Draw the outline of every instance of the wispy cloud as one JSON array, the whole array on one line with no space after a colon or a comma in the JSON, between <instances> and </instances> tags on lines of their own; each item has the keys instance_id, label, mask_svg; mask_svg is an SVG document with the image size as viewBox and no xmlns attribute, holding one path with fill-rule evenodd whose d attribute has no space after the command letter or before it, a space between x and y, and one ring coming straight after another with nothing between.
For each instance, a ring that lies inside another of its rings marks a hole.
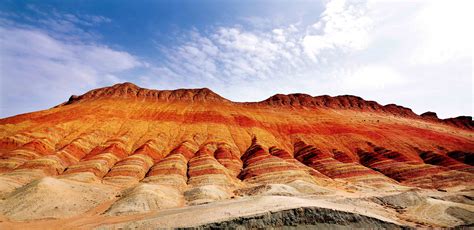
<instances>
[{"instance_id":1,"label":"wispy cloud","mask_svg":"<svg viewBox=\"0 0 474 230\"><path fill-rule=\"evenodd\" d=\"M472 58L471 32L466 32L469 15L463 2L457 1L453 4L440 1L421 1L413 3L398 2L329 0L322 14L311 23L292 23L276 28L271 28L260 25L266 20L260 20L257 29L242 26L220 27L203 32L196 29L189 31L185 39L178 39L176 46L166 47L157 46L158 50L165 54L165 61L157 65L159 71L141 77L148 84L158 86L173 85L172 81L182 82L184 86L210 86L227 97L240 101L264 99L274 93L303 92L313 94L354 94L385 103L397 103L412 107L419 113L429 110L435 110L443 117L464 114L472 114L472 91L471 69L465 66ZM462 68L456 77L450 75L451 68ZM457 78L456 84L446 85L447 78ZM457 103L446 103L449 99ZM448 18L440 17L445 14Z\"/></svg>"},{"instance_id":2,"label":"wispy cloud","mask_svg":"<svg viewBox=\"0 0 474 230\"><path fill-rule=\"evenodd\" d=\"M179 40L177 46L167 47L158 46L159 51L164 53L165 61L159 65L158 85L164 85L160 76L171 75L174 82L179 78L185 78L189 85L198 85L204 83L215 88L235 100L256 100L275 92L287 92L310 91L319 87L324 84L329 84L329 80L321 76L324 72L328 71L327 63L339 57L341 52L348 53L364 48L368 42L368 31L370 27L370 21L366 15L366 6L362 4L354 5L339 1L329 3L320 20L311 25L304 25L297 23L277 28L271 28L267 30L249 30L241 26L225 27L219 27L205 34L197 30L190 31L185 39ZM143 76L147 83L152 82L153 78L147 76Z\"/></svg>"}]
</instances>

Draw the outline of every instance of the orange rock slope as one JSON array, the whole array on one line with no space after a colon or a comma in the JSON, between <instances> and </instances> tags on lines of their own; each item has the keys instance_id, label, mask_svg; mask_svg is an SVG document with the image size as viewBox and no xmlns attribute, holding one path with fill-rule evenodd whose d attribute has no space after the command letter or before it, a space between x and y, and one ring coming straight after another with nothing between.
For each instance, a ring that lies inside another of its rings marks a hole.
<instances>
[{"instance_id":1,"label":"orange rock slope","mask_svg":"<svg viewBox=\"0 0 474 230\"><path fill-rule=\"evenodd\" d=\"M304 94L276 95L262 102L242 103L232 102L207 89L146 90L129 82L90 91L80 96L73 96L66 102L51 109L0 119L0 178L13 178L18 179L12 189L35 179L47 176L72 176L85 172L90 172L104 183L131 186L141 181L159 184L169 184L181 189L187 186L217 185L225 187L237 187L247 183L289 182L296 179L317 183L329 183L334 180L351 182L374 183L382 182L432 188L469 183L473 183L474 127L471 117L463 117L441 120L432 111L419 116L409 109L395 105L382 105L353 96L326 96L312 97ZM33 176L24 174L35 172Z\"/></svg>"}]
</instances>

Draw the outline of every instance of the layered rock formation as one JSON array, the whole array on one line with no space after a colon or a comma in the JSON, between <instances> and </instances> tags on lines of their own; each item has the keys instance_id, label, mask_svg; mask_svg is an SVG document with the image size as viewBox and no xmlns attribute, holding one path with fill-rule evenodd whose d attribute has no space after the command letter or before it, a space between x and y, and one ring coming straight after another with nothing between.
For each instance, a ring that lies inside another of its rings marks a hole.
<instances>
[{"instance_id":1,"label":"layered rock formation","mask_svg":"<svg viewBox=\"0 0 474 230\"><path fill-rule=\"evenodd\" d=\"M333 179L342 179L352 181L362 181L368 184L380 181L391 183L393 181L377 172L368 168L362 166L351 159L343 153L336 150L337 155L332 156L331 154L322 152L318 149L311 145L307 145L304 141L299 141L295 143L295 158L307 165ZM343 160L344 162L337 160L337 158Z\"/></svg>"},{"instance_id":2,"label":"layered rock formation","mask_svg":"<svg viewBox=\"0 0 474 230\"><path fill-rule=\"evenodd\" d=\"M322 96L314 97L304 94L276 95L260 102L242 103L232 102L207 89L152 90L141 88L128 82L90 91L80 96L73 96L66 102L51 109L0 119L0 197L4 199L0 204L6 206L21 200L21 196L29 196L46 183L48 188L57 184L77 195L87 186L104 189L104 194L95 206L89 203L75 207L57 206L68 209L68 213L77 215L93 208L99 216L127 215L225 200L238 197L266 194L292 196L315 194L363 194L367 191L415 189L431 189L448 190L454 188L472 189L474 185L474 126L470 116L440 120L433 111L418 115L408 108L391 104L385 106L353 96ZM28 208L28 204L21 211L1 211L6 219L23 220ZM56 212L46 212L42 215L31 215L35 219L58 217Z\"/></svg>"}]
</instances>

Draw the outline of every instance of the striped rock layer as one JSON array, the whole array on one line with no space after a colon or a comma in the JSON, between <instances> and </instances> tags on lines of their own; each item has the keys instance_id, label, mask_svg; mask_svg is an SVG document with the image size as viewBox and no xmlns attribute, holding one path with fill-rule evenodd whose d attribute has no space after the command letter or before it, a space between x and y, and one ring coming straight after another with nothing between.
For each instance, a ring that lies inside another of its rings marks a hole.
<instances>
[{"instance_id":1,"label":"striped rock layer","mask_svg":"<svg viewBox=\"0 0 474 230\"><path fill-rule=\"evenodd\" d=\"M306 170L301 168L299 164L285 160L285 159L271 155L268 150L258 143L256 138L253 140L251 145L242 157L244 167L239 176L239 178L248 183L288 183L297 179L301 180L310 181L314 180L313 176ZM324 177L320 173L316 176Z\"/></svg>"},{"instance_id":2,"label":"striped rock layer","mask_svg":"<svg viewBox=\"0 0 474 230\"><path fill-rule=\"evenodd\" d=\"M366 182L371 181L371 182L384 181L391 182L390 179L382 175L376 171L370 169L363 166L358 163L352 162L343 162L336 159L331 154L323 152L312 145L308 145L303 141L299 141L295 143L295 155L296 159L318 171L331 178L338 179L353 181L361 181L361 180Z\"/></svg>"},{"instance_id":3,"label":"striped rock layer","mask_svg":"<svg viewBox=\"0 0 474 230\"><path fill-rule=\"evenodd\" d=\"M473 183L473 175L470 173L466 173L444 167L424 163L423 161L414 160L398 152L375 146L371 152L360 150L358 152L362 164L367 167L380 172L387 176L405 184L420 187L436 187L441 184L444 185L456 185L468 183ZM453 165L454 168L457 165Z\"/></svg>"}]
</instances>

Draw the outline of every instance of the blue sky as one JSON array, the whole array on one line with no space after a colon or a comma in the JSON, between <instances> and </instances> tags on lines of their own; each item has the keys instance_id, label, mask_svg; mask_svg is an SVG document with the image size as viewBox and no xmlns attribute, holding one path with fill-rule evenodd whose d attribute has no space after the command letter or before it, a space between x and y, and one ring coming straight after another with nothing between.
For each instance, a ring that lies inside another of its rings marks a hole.
<instances>
[{"instance_id":1,"label":"blue sky","mask_svg":"<svg viewBox=\"0 0 474 230\"><path fill-rule=\"evenodd\" d=\"M277 93L307 93L313 95L335 95L352 94L384 104L395 103L412 108L415 112L436 111L441 118L473 114L472 45L472 1L387 1L375 0L361 1L339 0L317 1L7 1L0 2L0 117L49 108L65 101L71 94L81 94L91 89L126 81L148 88L165 89L207 87L227 98L236 101L259 101Z\"/></svg>"}]
</instances>

